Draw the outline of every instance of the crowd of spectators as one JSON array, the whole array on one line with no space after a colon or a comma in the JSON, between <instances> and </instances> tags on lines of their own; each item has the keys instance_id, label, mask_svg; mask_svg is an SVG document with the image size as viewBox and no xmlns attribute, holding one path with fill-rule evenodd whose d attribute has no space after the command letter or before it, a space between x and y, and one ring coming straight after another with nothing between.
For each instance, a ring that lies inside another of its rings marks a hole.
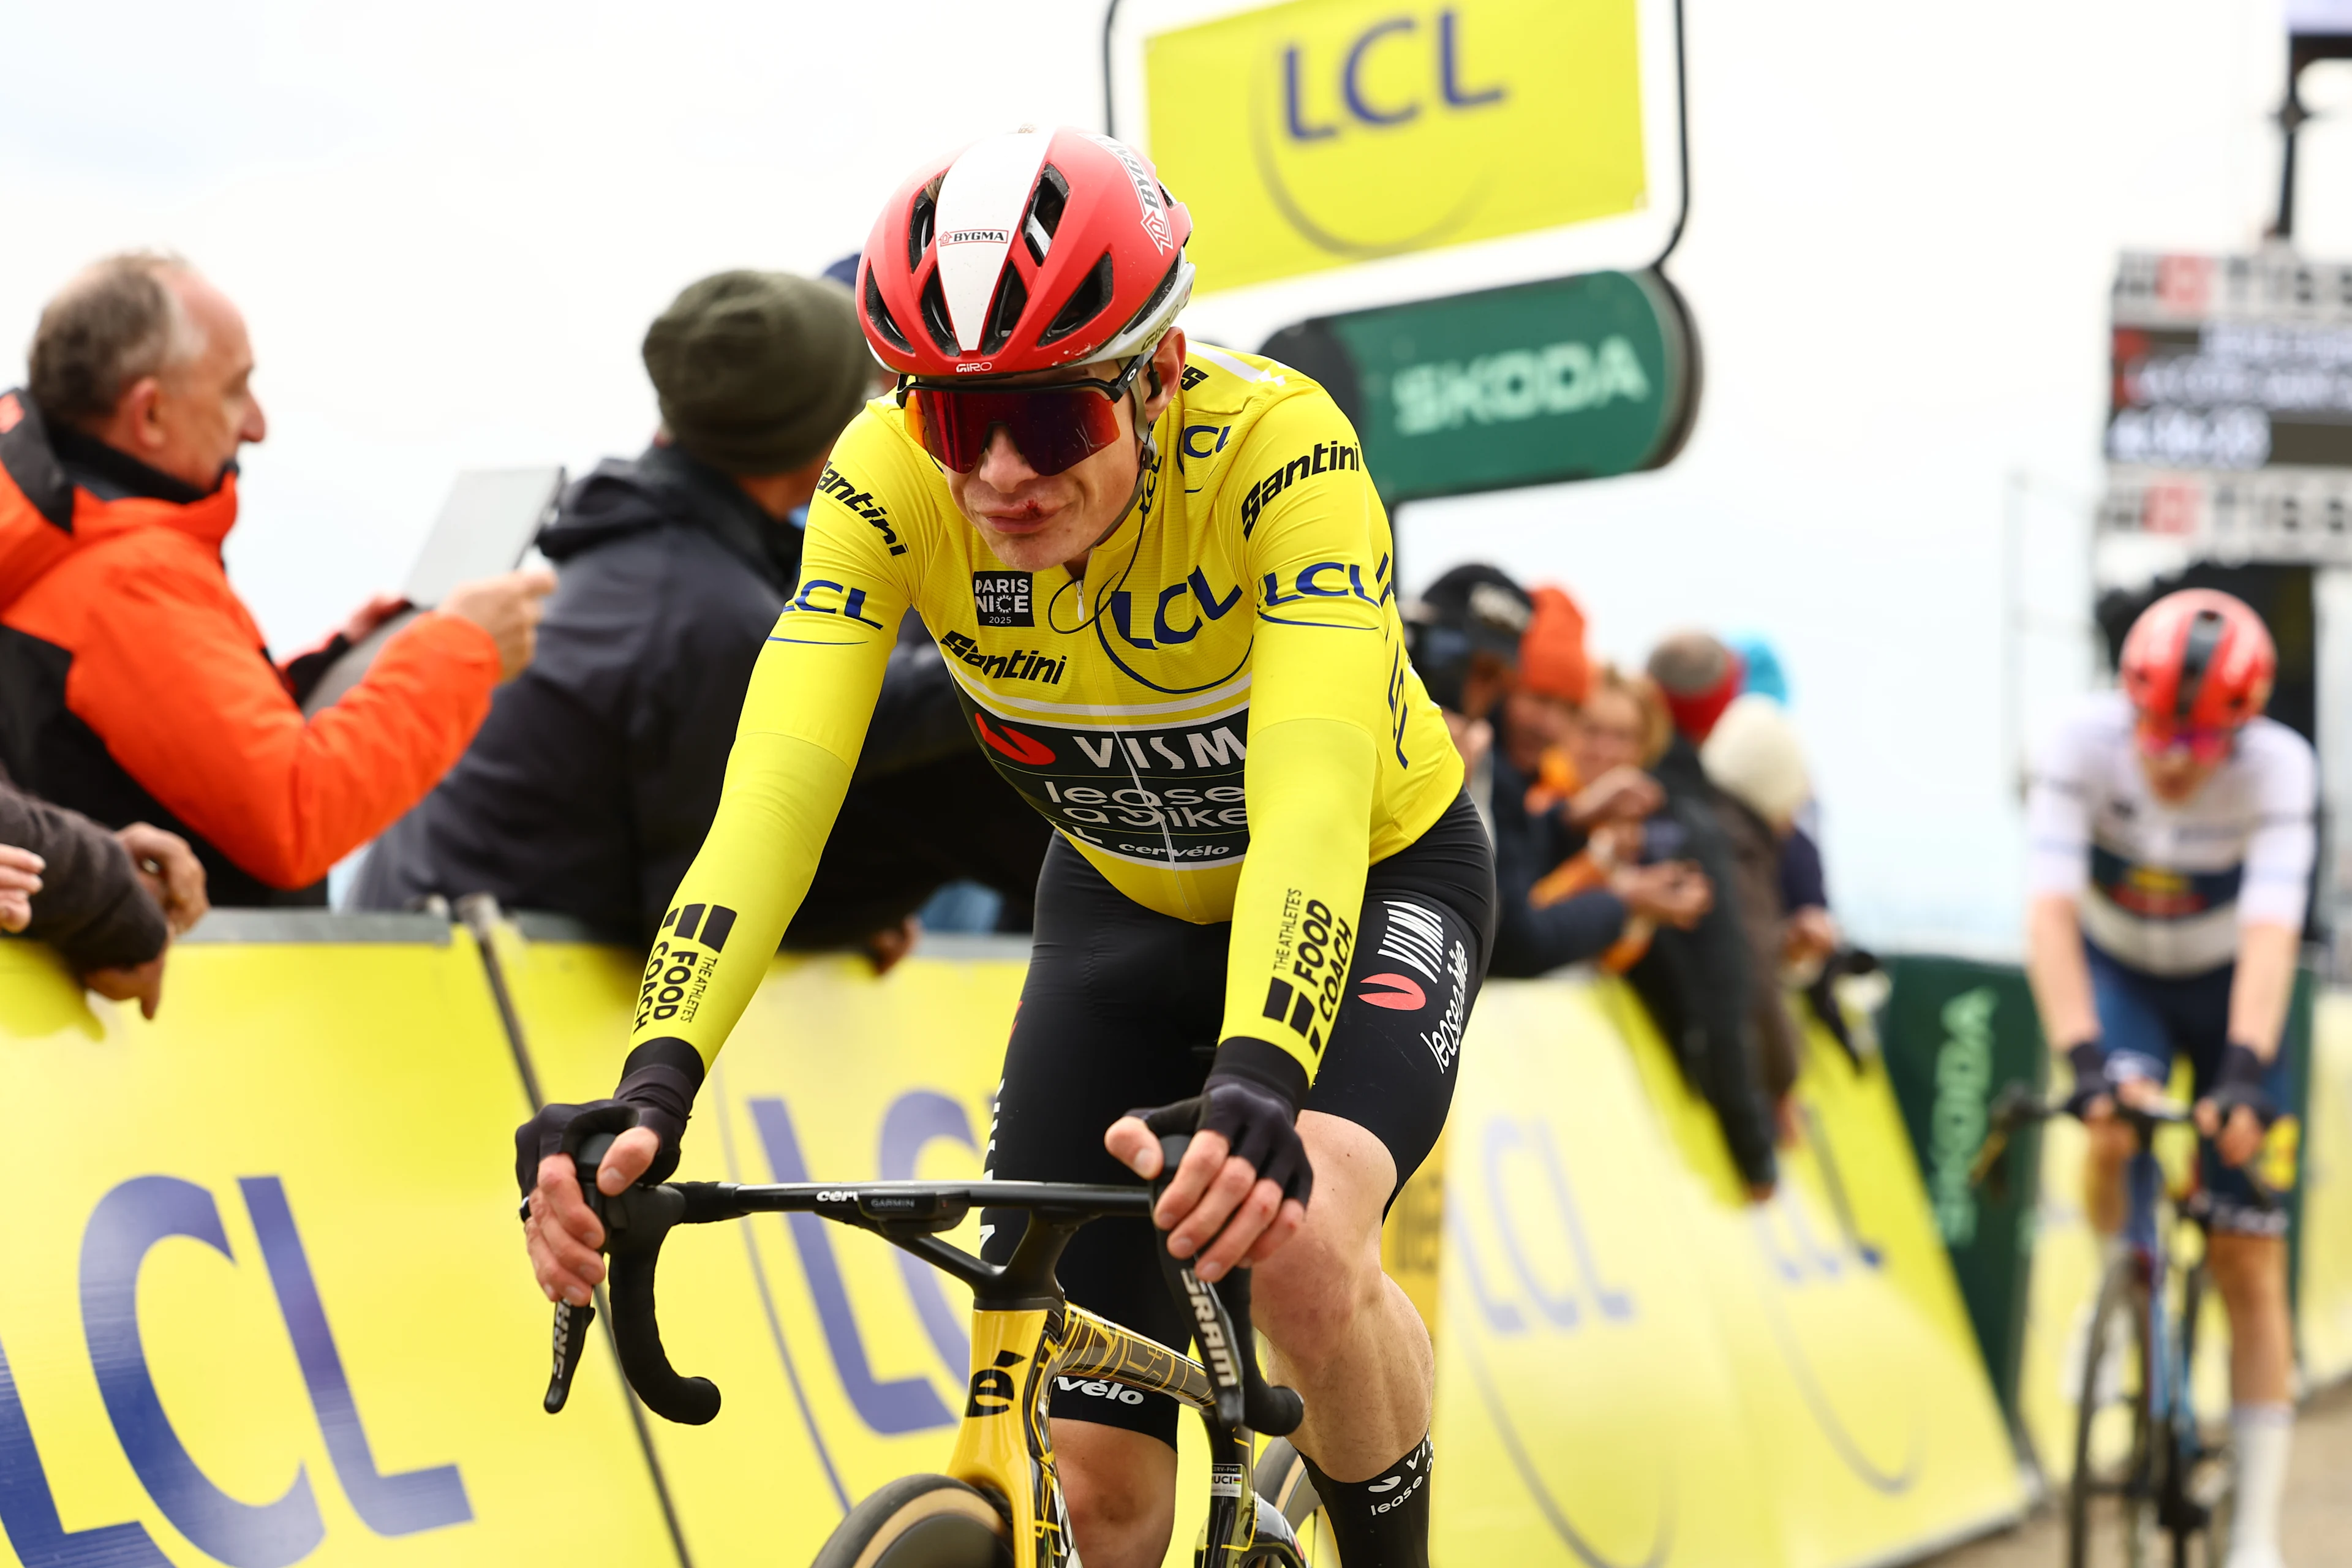
<instances>
[{"instance_id":1,"label":"crowd of spectators","mask_svg":"<svg viewBox=\"0 0 2352 1568\"><path fill-rule=\"evenodd\" d=\"M1639 672L1592 660L1580 607L1557 585L1528 590L1492 565L1466 564L1444 573L1406 608L1415 665L1445 712L1496 846L1500 918L1492 973L1527 977L1586 962L1627 978L1692 1084L1713 1106L1743 1182L1759 1198L1777 1184L1776 1148L1795 1137L1790 1094L1800 1064L1801 1030L1789 1001L1794 985L1833 1029L1843 1029L1825 984L1842 940L1829 911L1819 850L1809 826L1812 795L1801 745L1785 710L1786 685L1769 646L1751 639L1743 650L1700 631L1664 638Z\"/></svg>"},{"instance_id":2,"label":"crowd of spectators","mask_svg":"<svg viewBox=\"0 0 2352 1568\"><path fill-rule=\"evenodd\" d=\"M837 279L734 270L696 281L649 327L642 349L661 420L642 453L608 459L567 489L536 541L544 566L465 584L388 637L353 685L308 716L303 702L339 658L412 605L379 595L318 648L278 661L226 576L221 545L237 518L237 452L267 436L247 329L235 305L181 258L141 252L102 259L71 280L41 314L24 388L0 395L0 929L47 941L94 991L155 1009L168 942L213 906L323 905L328 868L373 841L349 900L360 908L412 909L487 893L506 908L559 912L616 942L647 940L715 811L743 691L799 574L802 521L836 436L877 387L848 291ZM1713 1104L1750 1191L1770 1190L1801 1048L1790 984L1822 981L1839 943L1809 822L1811 787L1771 649L1690 631L1663 640L1639 672L1593 660L1579 605L1556 585L1528 590L1492 565L1448 570L1406 607L1414 663L1446 715L1496 849L1501 912L1493 973L1523 977L1585 963L1627 977L1694 1084ZM862 949L885 968L914 941L916 911L949 886L986 889L1003 930L1025 928L1048 831L969 746L952 679L911 616L889 668L841 820L786 945Z\"/></svg>"},{"instance_id":3,"label":"crowd of spectators","mask_svg":"<svg viewBox=\"0 0 2352 1568\"><path fill-rule=\"evenodd\" d=\"M475 894L574 918L594 935L634 942L648 937L713 812L751 666L798 577L802 521L835 437L873 390L874 366L841 283L740 270L699 280L650 326L642 349L662 421L643 454L607 461L569 489L536 542L545 565L459 584L434 607L378 595L317 648L276 659L226 575L222 545L237 520L237 454L268 436L245 320L233 302L181 258L130 252L93 263L47 304L30 345L26 385L0 394L0 929L48 941L95 991L156 1005L167 943L209 907L324 906L329 868L373 842L350 900L364 908L412 908ZM788 945L861 948L885 968L911 944L914 911L951 882L990 889L1005 927L1024 926L1048 831L964 742L951 678L911 618L891 666L835 842L859 852L826 857ZM304 705L338 660L401 616L356 682L308 714Z\"/></svg>"}]
</instances>

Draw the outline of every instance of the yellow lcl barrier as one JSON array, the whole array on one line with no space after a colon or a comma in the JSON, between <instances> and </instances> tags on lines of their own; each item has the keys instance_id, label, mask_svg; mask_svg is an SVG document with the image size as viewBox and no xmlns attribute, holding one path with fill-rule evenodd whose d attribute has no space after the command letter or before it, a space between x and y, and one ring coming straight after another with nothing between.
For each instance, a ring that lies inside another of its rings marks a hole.
<instances>
[{"instance_id":1,"label":"yellow lcl barrier","mask_svg":"<svg viewBox=\"0 0 2352 1568\"><path fill-rule=\"evenodd\" d=\"M469 934L420 921L358 926L319 918L314 932L391 931L407 940L194 942L174 952L167 1005L155 1023L80 994L42 950L0 943L0 1096L37 1114L15 1118L24 1192L0 1216L0 1521L14 1561L47 1568L224 1563L513 1563L568 1539L614 1563L675 1563L661 1488L695 1568L806 1561L850 1502L891 1475L943 1465L963 1392L967 1303L953 1285L868 1237L783 1217L678 1233L663 1258L664 1328L676 1363L719 1379L727 1405L709 1427L653 1426L647 1457L600 1345L562 1419L541 1415L548 1313L520 1258L509 1153L526 1061L551 1100L608 1093L636 973L633 954L494 933L523 1049L509 1039ZM1388 1247L1437 1326L1435 1560L1442 1564L1840 1565L1897 1560L2015 1512L2024 1500L1882 1076L1815 1039L1800 1090L1808 1131L1779 1199L1760 1210L1742 1203L1711 1122L1619 987L1571 982L1492 984L1474 1017L1444 1154L1397 1204ZM975 1173L1023 962L1001 948L961 958L916 957L878 984L853 960L780 961L703 1093L684 1173L753 1181ZM1170 1562L1190 1559L1183 1519Z\"/></svg>"}]
</instances>

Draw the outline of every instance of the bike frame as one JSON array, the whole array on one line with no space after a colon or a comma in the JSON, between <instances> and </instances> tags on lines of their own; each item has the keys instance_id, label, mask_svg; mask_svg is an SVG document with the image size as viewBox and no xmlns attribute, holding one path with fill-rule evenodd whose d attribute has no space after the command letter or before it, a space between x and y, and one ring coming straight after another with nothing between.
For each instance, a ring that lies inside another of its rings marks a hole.
<instances>
[{"instance_id":1,"label":"bike frame","mask_svg":"<svg viewBox=\"0 0 2352 1568\"><path fill-rule=\"evenodd\" d=\"M1282 1514L1257 1502L1249 1480L1255 1436L1243 1411L1265 1391L1255 1363L1244 1273L1228 1305L1184 1264L1162 1258L1189 1304L1208 1365L1066 1301L1054 1271L1062 1251L1079 1226L1102 1216L1149 1216L1154 1194L1145 1188L1051 1184L891 1182L846 1185L674 1183L604 1199L614 1258L614 1333L625 1373L651 1408L671 1419L706 1420L717 1412L718 1392L706 1384L708 1408L685 1414L672 1394L702 1380L679 1378L669 1367L651 1315L653 1260L669 1226L773 1214L808 1213L870 1231L963 1282L974 1291L968 1394L954 1449L943 1473L992 1497L1005 1516L1015 1568L1062 1568L1071 1554L1069 1526L1049 1429L1051 1392L1055 1376L1097 1378L1172 1397L1200 1414L1208 1431L1212 1467L1203 1564L1223 1568L1255 1550L1297 1542ZM994 1266L940 1239L975 1207L1024 1210L1028 1222L1007 1263ZM559 1409L583 1348L588 1309L557 1309L557 1364L547 1408Z\"/></svg>"},{"instance_id":2,"label":"bike frame","mask_svg":"<svg viewBox=\"0 0 2352 1568\"><path fill-rule=\"evenodd\" d=\"M2194 1527L2187 1490L2193 1469L2208 1455L2194 1406L2192 1353L2196 1324L2177 1319L2170 1292L2176 1279L2186 1279L2200 1264L2183 1270L2174 1263L2168 1229L2181 1223L2161 1164L2152 1149L2152 1123L2139 1126L2138 1145L2123 1170L2127 1208L2122 1235L2142 1282L2143 1333L2148 1364L2140 1369L2147 1384L2151 1426L2164 1446L2154 1479L2160 1521L2173 1533ZM2201 1292L2189 1292L2189 1310L2201 1306Z\"/></svg>"}]
</instances>

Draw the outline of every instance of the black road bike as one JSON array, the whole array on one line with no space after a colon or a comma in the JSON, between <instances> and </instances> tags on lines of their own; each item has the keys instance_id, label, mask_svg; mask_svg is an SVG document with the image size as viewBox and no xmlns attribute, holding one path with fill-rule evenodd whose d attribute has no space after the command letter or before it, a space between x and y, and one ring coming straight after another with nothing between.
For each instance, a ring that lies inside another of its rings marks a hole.
<instances>
[{"instance_id":1,"label":"black road bike","mask_svg":"<svg viewBox=\"0 0 2352 1568\"><path fill-rule=\"evenodd\" d=\"M2205 1431L2194 1410L2191 1382L2201 1320L2211 1284L2202 1245L2186 1263L2179 1242L2187 1229L2208 1240L2205 1219L2170 1183L2151 1145L2158 1129L2189 1122L2189 1109L2167 1100L2136 1108L2116 1102L2115 1115L2136 1133L2136 1147L2124 1170L2127 1209L2121 1250L2103 1278L2087 1332L2080 1376L2074 1467L2067 1497L2068 1568L2154 1568L2162 1559L2173 1568L2219 1568L2226 1556L2235 1479L2234 1456L2226 1441ZM1997 1096L1973 1174L1979 1182L1993 1173L2017 1128L2067 1113L2015 1083ZM2273 1208L2277 1196L2253 1178L2257 1203Z\"/></svg>"},{"instance_id":2,"label":"black road bike","mask_svg":"<svg viewBox=\"0 0 2352 1568\"><path fill-rule=\"evenodd\" d=\"M1051 1438L1048 1404L1055 1377L1104 1381L1172 1396L1202 1415L1211 1453L1208 1516L1193 1560L1201 1568L1309 1568L1296 1527L1314 1512L1315 1496L1288 1443L1272 1444L1253 1479L1254 1435L1293 1432L1305 1413L1296 1392L1266 1384L1257 1364L1246 1268L1212 1287L1160 1247L1162 1269L1192 1323L1198 1361L1068 1302L1055 1275L1057 1259L1077 1228L1105 1215L1146 1216L1187 1150L1197 1101L1156 1111L1146 1122L1161 1142L1163 1176L1150 1187L1004 1182L885 1182L833 1184L669 1182L604 1197L594 1185L610 1133L565 1138L583 1194L606 1227L612 1333L625 1375L648 1409L670 1422L702 1425L719 1414L721 1394L709 1379L679 1375L662 1345L655 1300L659 1251L673 1227L801 1211L872 1232L962 1282L973 1291L971 1375L962 1421L944 1473L909 1475L886 1483L852 1508L814 1559L814 1568L1061 1568L1074 1557ZM992 1266L940 1238L978 1207L1024 1211L1026 1226L1007 1263ZM594 1307L556 1307L553 1369L544 1403L551 1415L562 1409L584 1350Z\"/></svg>"}]
</instances>

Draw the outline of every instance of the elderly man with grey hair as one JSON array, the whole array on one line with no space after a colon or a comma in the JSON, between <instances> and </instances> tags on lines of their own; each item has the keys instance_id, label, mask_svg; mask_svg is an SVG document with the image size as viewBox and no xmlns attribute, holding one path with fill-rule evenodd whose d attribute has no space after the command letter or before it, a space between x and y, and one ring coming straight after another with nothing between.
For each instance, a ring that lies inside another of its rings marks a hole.
<instances>
[{"instance_id":1,"label":"elderly man with grey hair","mask_svg":"<svg viewBox=\"0 0 2352 1568\"><path fill-rule=\"evenodd\" d=\"M520 574L465 585L390 640L366 678L337 702L306 720L299 700L338 647L278 664L225 574L221 546L237 519L236 452L267 434L246 321L227 297L178 257L137 252L101 259L73 279L44 310L30 349L28 386L0 394L0 763L22 785L114 828L142 821L186 838L204 867L214 904L323 904L326 870L414 804L458 757L488 708L492 689L529 662L539 600L553 584L544 574ZM380 598L359 614L338 640L365 635L399 604Z\"/></svg>"}]
</instances>

